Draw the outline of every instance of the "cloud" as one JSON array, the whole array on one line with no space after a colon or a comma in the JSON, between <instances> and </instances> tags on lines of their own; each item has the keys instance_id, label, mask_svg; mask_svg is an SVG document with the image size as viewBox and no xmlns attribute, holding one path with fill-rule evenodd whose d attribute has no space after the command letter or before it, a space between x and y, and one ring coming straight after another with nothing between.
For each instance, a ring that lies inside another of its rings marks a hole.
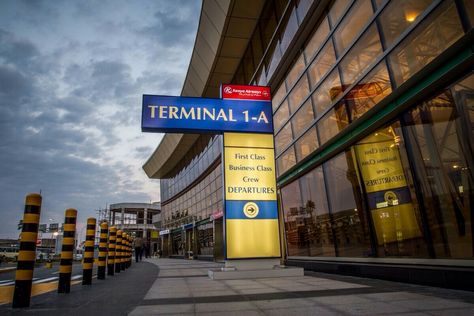
<instances>
[{"instance_id":1,"label":"cloud","mask_svg":"<svg viewBox=\"0 0 474 316\"><path fill-rule=\"evenodd\" d=\"M24 197L28 192L43 192L42 223L49 217L61 222L66 208L73 207L79 209L79 220L84 222L87 217L96 215L95 210L109 203L159 201L159 187L157 181L148 180L141 167L160 141L161 135L141 134L140 129L140 117L141 95L145 93L178 94L182 86L195 36L199 10L199 1L145 1L140 3L108 1L52 4L47 1L1 1L0 6L0 196L1 207L0 238L17 237L16 225L22 216Z\"/></svg>"}]
</instances>

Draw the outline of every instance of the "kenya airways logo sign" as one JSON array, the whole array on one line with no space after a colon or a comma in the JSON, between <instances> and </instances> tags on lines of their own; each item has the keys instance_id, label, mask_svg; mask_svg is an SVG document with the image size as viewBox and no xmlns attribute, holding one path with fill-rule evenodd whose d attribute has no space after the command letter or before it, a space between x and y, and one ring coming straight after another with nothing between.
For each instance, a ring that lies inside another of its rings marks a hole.
<instances>
[{"instance_id":1,"label":"kenya airways logo sign","mask_svg":"<svg viewBox=\"0 0 474 316\"><path fill-rule=\"evenodd\" d=\"M263 101L271 101L270 87L262 86L233 85L222 85L222 99L258 100Z\"/></svg>"}]
</instances>

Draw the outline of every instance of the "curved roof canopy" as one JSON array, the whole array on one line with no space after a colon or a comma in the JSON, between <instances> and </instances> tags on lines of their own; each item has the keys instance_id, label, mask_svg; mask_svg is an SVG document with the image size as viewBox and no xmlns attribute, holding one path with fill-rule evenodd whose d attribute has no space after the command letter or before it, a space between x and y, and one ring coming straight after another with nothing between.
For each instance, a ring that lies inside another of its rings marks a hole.
<instances>
[{"instance_id":1,"label":"curved roof canopy","mask_svg":"<svg viewBox=\"0 0 474 316\"><path fill-rule=\"evenodd\" d=\"M221 84L230 82L234 75L251 37L256 25L265 1L261 0L204 0L202 7L199 25L191 60L181 94L182 96L205 97L219 97L219 88ZM148 177L158 179L167 177L175 166L191 147L200 135L193 134L171 134L167 133L154 152L143 167Z\"/></svg>"}]
</instances>

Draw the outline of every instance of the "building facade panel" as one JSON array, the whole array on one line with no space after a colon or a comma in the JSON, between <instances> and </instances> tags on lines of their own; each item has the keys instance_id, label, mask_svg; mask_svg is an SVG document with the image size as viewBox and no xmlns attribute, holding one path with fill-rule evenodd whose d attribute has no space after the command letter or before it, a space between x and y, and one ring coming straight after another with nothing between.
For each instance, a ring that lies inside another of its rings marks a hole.
<instances>
[{"instance_id":1,"label":"building facade panel","mask_svg":"<svg viewBox=\"0 0 474 316\"><path fill-rule=\"evenodd\" d=\"M453 266L474 266L473 222L474 180L474 103L473 3L466 0L382 0L288 1L265 1L260 18L233 74L232 84L271 85L277 174L287 261L292 263L317 261L380 262L402 263ZM161 180L164 216L188 211L187 225L192 218L195 229L190 238L184 226L168 225L181 234L180 243L188 244L187 249L219 258L215 249L222 247L222 222L212 217L222 211L221 139L218 135L212 139L203 137L212 149L203 150L203 145L196 143L177 166L172 176Z\"/></svg>"}]
</instances>

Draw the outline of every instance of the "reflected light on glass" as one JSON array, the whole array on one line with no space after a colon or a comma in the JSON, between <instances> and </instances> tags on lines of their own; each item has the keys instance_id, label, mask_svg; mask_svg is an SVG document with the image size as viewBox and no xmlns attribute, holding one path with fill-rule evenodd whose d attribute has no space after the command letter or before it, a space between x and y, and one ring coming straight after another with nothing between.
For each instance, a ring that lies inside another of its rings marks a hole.
<instances>
[{"instance_id":1,"label":"reflected light on glass","mask_svg":"<svg viewBox=\"0 0 474 316\"><path fill-rule=\"evenodd\" d=\"M410 22L414 22L419 14L418 12L408 11L407 13L406 11L405 17L406 21L412 23Z\"/></svg>"}]
</instances>

